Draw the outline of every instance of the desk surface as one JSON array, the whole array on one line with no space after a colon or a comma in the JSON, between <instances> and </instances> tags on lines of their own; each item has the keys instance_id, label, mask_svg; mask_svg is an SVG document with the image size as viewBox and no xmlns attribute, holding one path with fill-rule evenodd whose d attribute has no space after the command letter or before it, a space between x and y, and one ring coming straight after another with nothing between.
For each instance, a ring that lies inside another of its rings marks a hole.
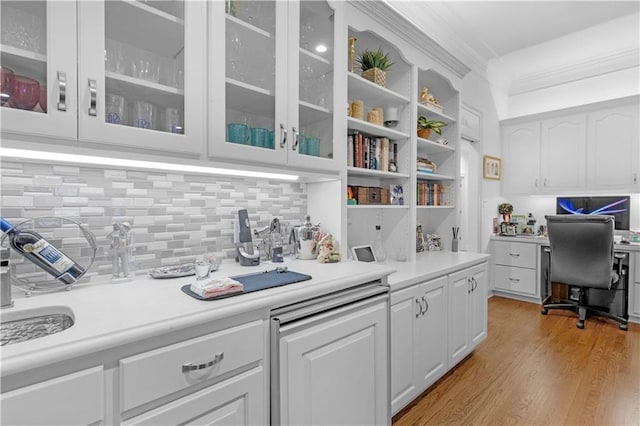
<instances>
[{"instance_id":1,"label":"desk surface","mask_svg":"<svg viewBox=\"0 0 640 426\"><path fill-rule=\"evenodd\" d=\"M514 236L510 236L492 235L490 240L497 241L504 241L515 242L528 243L542 245L548 245L549 241L547 237L534 236L522 235ZM640 243L633 242L628 244L614 244L614 249L618 251L640 252Z\"/></svg>"}]
</instances>

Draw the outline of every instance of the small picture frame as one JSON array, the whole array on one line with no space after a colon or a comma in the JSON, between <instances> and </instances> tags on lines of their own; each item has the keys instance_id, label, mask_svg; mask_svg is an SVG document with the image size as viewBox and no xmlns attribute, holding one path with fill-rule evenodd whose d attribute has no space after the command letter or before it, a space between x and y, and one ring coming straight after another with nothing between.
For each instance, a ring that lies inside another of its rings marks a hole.
<instances>
[{"instance_id":1,"label":"small picture frame","mask_svg":"<svg viewBox=\"0 0 640 426\"><path fill-rule=\"evenodd\" d=\"M371 245L363 245L359 246L355 246L351 248L352 255L354 260L362 262L367 262L376 263L377 259Z\"/></svg>"},{"instance_id":2,"label":"small picture frame","mask_svg":"<svg viewBox=\"0 0 640 426\"><path fill-rule=\"evenodd\" d=\"M392 205L404 205L404 190L402 185L392 184L389 191L390 203Z\"/></svg>"},{"instance_id":3,"label":"small picture frame","mask_svg":"<svg viewBox=\"0 0 640 426\"><path fill-rule=\"evenodd\" d=\"M501 178L501 158L489 156L484 154L483 159L483 178L487 179L500 180Z\"/></svg>"}]
</instances>

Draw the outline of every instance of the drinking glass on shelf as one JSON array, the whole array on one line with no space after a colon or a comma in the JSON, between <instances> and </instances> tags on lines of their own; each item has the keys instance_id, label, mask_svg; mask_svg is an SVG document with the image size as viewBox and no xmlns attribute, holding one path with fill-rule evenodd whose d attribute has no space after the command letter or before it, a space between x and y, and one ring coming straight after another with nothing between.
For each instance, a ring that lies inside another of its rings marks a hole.
<instances>
[{"instance_id":1,"label":"drinking glass on shelf","mask_svg":"<svg viewBox=\"0 0 640 426\"><path fill-rule=\"evenodd\" d=\"M180 115L180 114L177 108L169 107L165 109L165 127L163 130L170 133L179 134L184 134L184 129Z\"/></svg>"},{"instance_id":2,"label":"drinking glass on shelf","mask_svg":"<svg viewBox=\"0 0 640 426\"><path fill-rule=\"evenodd\" d=\"M150 129L154 129L154 105L148 102L141 101L137 101L134 103L133 124L134 126L139 128Z\"/></svg>"},{"instance_id":3,"label":"drinking glass on shelf","mask_svg":"<svg viewBox=\"0 0 640 426\"><path fill-rule=\"evenodd\" d=\"M160 70L159 57L153 53L139 49L138 51L138 55L132 62L133 76L138 78L157 83L159 79Z\"/></svg>"},{"instance_id":4,"label":"drinking glass on shelf","mask_svg":"<svg viewBox=\"0 0 640 426\"><path fill-rule=\"evenodd\" d=\"M314 29L311 17L310 16L306 16L301 19L300 26L300 47L306 50L310 50L310 45Z\"/></svg>"},{"instance_id":5,"label":"drinking glass on shelf","mask_svg":"<svg viewBox=\"0 0 640 426\"><path fill-rule=\"evenodd\" d=\"M111 71L120 74L125 74L125 53L123 43L116 40L106 39L105 45L106 51L106 67L107 71Z\"/></svg>"},{"instance_id":6,"label":"drinking glass on shelf","mask_svg":"<svg viewBox=\"0 0 640 426\"><path fill-rule=\"evenodd\" d=\"M32 111L37 104L40 96L40 86L39 82L26 76L14 75L14 87L12 95L9 100L9 105L13 108L15 108Z\"/></svg>"},{"instance_id":7,"label":"drinking glass on shelf","mask_svg":"<svg viewBox=\"0 0 640 426\"><path fill-rule=\"evenodd\" d=\"M311 102L312 95L314 83L314 70L311 64L307 63L302 65L300 73L300 99L307 102Z\"/></svg>"},{"instance_id":8,"label":"drinking glass on shelf","mask_svg":"<svg viewBox=\"0 0 640 426\"><path fill-rule=\"evenodd\" d=\"M13 70L5 66L0 66L0 72L1 76L0 83L0 103L3 107L13 93L15 81L15 75Z\"/></svg>"},{"instance_id":9,"label":"drinking glass on shelf","mask_svg":"<svg viewBox=\"0 0 640 426\"><path fill-rule=\"evenodd\" d=\"M244 80L245 75L243 64L241 63L242 55L242 41L237 31L232 30L227 33L226 47L227 51L227 61L228 65L227 74L232 78L238 80Z\"/></svg>"},{"instance_id":10,"label":"drinking glass on shelf","mask_svg":"<svg viewBox=\"0 0 640 426\"><path fill-rule=\"evenodd\" d=\"M124 97L119 95L107 93L105 96L105 123L125 125L127 124L126 115L126 101Z\"/></svg>"}]
</instances>

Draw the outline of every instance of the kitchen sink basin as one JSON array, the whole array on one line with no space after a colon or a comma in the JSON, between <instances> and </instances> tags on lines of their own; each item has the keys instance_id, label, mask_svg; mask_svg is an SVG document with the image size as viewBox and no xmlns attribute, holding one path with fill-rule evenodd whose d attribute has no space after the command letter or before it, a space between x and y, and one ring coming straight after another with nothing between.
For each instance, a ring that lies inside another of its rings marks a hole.
<instances>
[{"instance_id":1,"label":"kitchen sink basin","mask_svg":"<svg viewBox=\"0 0 640 426\"><path fill-rule=\"evenodd\" d=\"M74 325L74 318L73 311L69 308L65 306L49 306L45 307L15 311L10 310L2 313L0 317L0 338L2 346L10 344L18 343L54 334L65 330Z\"/></svg>"}]
</instances>

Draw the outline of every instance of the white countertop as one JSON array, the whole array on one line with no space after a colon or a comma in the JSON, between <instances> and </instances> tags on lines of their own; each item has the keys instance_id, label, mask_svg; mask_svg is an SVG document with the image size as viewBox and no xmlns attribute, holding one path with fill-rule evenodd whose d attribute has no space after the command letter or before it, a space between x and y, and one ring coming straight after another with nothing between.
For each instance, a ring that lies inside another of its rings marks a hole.
<instances>
[{"instance_id":1,"label":"white countertop","mask_svg":"<svg viewBox=\"0 0 640 426\"><path fill-rule=\"evenodd\" d=\"M75 357L85 355L169 332L258 310L274 308L302 300L310 299L384 277L395 271L390 265L374 264L346 261L330 264L322 264L316 261L291 260L284 263L290 270L311 275L311 280L214 301L199 301L183 293L181 287L192 282L193 277L166 279L155 279L145 276L136 277L133 281L118 283L77 284L71 291L62 291L46 294L36 294L29 298L24 297L24 292L14 286L15 307L3 312L51 306L65 306L71 309L75 318L75 324L67 330L52 335L2 347L1 352L2 375L8 375ZM234 263L224 263L211 277L229 276L271 270L284 264L265 263L254 267L242 267Z\"/></svg>"},{"instance_id":2,"label":"white countertop","mask_svg":"<svg viewBox=\"0 0 640 426\"><path fill-rule=\"evenodd\" d=\"M547 237L523 235L511 236L492 235L490 240L501 241L505 241L514 242L529 243L543 245L548 245L549 241ZM614 244L614 250L640 252L640 243L633 242L626 244Z\"/></svg>"}]
</instances>

